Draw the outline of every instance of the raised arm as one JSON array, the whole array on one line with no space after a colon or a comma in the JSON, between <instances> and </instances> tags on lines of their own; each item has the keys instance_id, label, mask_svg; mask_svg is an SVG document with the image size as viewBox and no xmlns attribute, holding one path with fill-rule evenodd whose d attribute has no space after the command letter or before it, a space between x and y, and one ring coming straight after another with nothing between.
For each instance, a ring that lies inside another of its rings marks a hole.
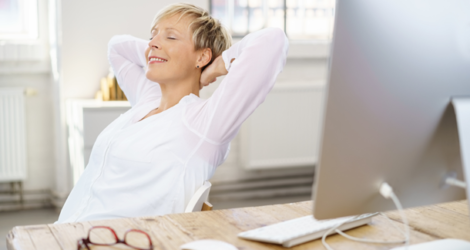
<instances>
[{"instance_id":1,"label":"raised arm","mask_svg":"<svg viewBox=\"0 0 470 250\"><path fill-rule=\"evenodd\" d=\"M133 107L143 97L157 98L161 96L161 90L159 84L151 81L146 78L145 71L146 64L145 51L148 46L148 41L128 35L119 35L111 38L108 44L108 60L116 76L118 83Z\"/></svg>"},{"instance_id":2,"label":"raised arm","mask_svg":"<svg viewBox=\"0 0 470 250\"><path fill-rule=\"evenodd\" d=\"M223 52L222 57L228 73L223 80L217 89L209 99L189 107L185 116L188 126L195 132L202 136L207 140L214 143L221 144L230 142L237 133L241 125L265 99L265 98L273 86L278 75L282 70L285 64L288 48L288 40L283 31L278 28L268 28L250 34L246 36L240 41L227 50Z\"/></svg>"}]
</instances>

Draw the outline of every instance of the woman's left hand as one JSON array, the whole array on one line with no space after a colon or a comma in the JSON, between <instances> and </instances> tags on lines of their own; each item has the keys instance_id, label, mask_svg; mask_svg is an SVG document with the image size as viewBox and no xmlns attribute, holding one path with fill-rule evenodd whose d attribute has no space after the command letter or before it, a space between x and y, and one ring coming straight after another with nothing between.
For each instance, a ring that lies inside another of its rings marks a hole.
<instances>
[{"instance_id":1,"label":"woman's left hand","mask_svg":"<svg viewBox=\"0 0 470 250\"><path fill-rule=\"evenodd\" d=\"M207 86L211 83L215 82L217 77L224 75L226 75L228 72L225 67L225 64L223 59L221 55L220 55L206 68L204 70L201 75L200 80L200 89L201 89L206 86Z\"/></svg>"}]
</instances>

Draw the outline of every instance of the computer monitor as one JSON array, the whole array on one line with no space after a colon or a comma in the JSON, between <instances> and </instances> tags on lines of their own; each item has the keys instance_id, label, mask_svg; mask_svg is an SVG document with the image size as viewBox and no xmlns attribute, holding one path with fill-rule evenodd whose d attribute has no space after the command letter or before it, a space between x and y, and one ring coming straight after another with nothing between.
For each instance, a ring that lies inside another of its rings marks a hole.
<instances>
[{"instance_id":1,"label":"computer monitor","mask_svg":"<svg viewBox=\"0 0 470 250\"><path fill-rule=\"evenodd\" d=\"M329 70L328 88L323 123L319 162L317 166L313 194L315 219L323 219L396 209L394 204L380 196L379 189L382 183L388 182L405 208L465 199L465 189L445 185L445 178L450 175L464 181L464 176L459 137L464 132L462 115L460 132L457 128L456 117L452 100L456 97L470 97L470 0L337 0L335 23ZM470 163L468 158L466 173L470 173ZM470 148L466 148L464 153L468 156ZM467 130L467 144L470 131ZM467 118L468 130L470 123Z\"/></svg>"}]
</instances>

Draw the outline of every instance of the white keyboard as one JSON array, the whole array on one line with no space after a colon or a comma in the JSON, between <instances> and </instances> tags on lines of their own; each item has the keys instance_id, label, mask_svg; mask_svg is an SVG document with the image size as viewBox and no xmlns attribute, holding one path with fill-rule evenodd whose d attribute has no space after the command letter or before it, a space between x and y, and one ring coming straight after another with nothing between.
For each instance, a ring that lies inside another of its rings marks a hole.
<instances>
[{"instance_id":1,"label":"white keyboard","mask_svg":"<svg viewBox=\"0 0 470 250\"><path fill-rule=\"evenodd\" d=\"M320 238L325 234L325 232L339 224L345 223L338 228L342 231L346 230L367 224L372 220L370 219L380 213L371 213L369 214L364 214L356 217L356 216L345 217L327 220L315 220L312 215L290 220L259 228L244 232L238 234L238 237L246 239L271 243L283 245L285 247L291 247L302 243ZM337 233L333 231L329 235Z\"/></svg>"}]
</instances>

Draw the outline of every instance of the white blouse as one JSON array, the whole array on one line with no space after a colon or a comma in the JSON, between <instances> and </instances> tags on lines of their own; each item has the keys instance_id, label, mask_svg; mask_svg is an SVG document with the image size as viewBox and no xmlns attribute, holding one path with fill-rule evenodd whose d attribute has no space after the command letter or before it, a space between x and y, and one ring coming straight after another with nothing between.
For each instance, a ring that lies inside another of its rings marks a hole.
<instances>
[{"instance_id":1,"label":"white blouse","mask_svg":"<svg viewBox=\"0 0 470 250\"><path fill-rule=\"evenodd\" d=\"M288 47L288 40L282 30L277 28L268 28L249 34L222 54L228 73L211 97L205 100L193 94L185 96L174 106L162 112L139 121L152 110L158 107L161 99L161 90L159 84L148 80L145 73L146 62L144 52L148 46L148 41L125 35L115 36L110 40L108 53L109 61L116 75L118 82L133 107L115 120L102 131L94 144L88 165L66 201L57 223L128 217L151 216L183 212L191 197L200 186L213 175L216 168L224 162L230 150L230 141L235 137L241 125L264 100L285 64Z\"/></svg>"}]
</instances>

